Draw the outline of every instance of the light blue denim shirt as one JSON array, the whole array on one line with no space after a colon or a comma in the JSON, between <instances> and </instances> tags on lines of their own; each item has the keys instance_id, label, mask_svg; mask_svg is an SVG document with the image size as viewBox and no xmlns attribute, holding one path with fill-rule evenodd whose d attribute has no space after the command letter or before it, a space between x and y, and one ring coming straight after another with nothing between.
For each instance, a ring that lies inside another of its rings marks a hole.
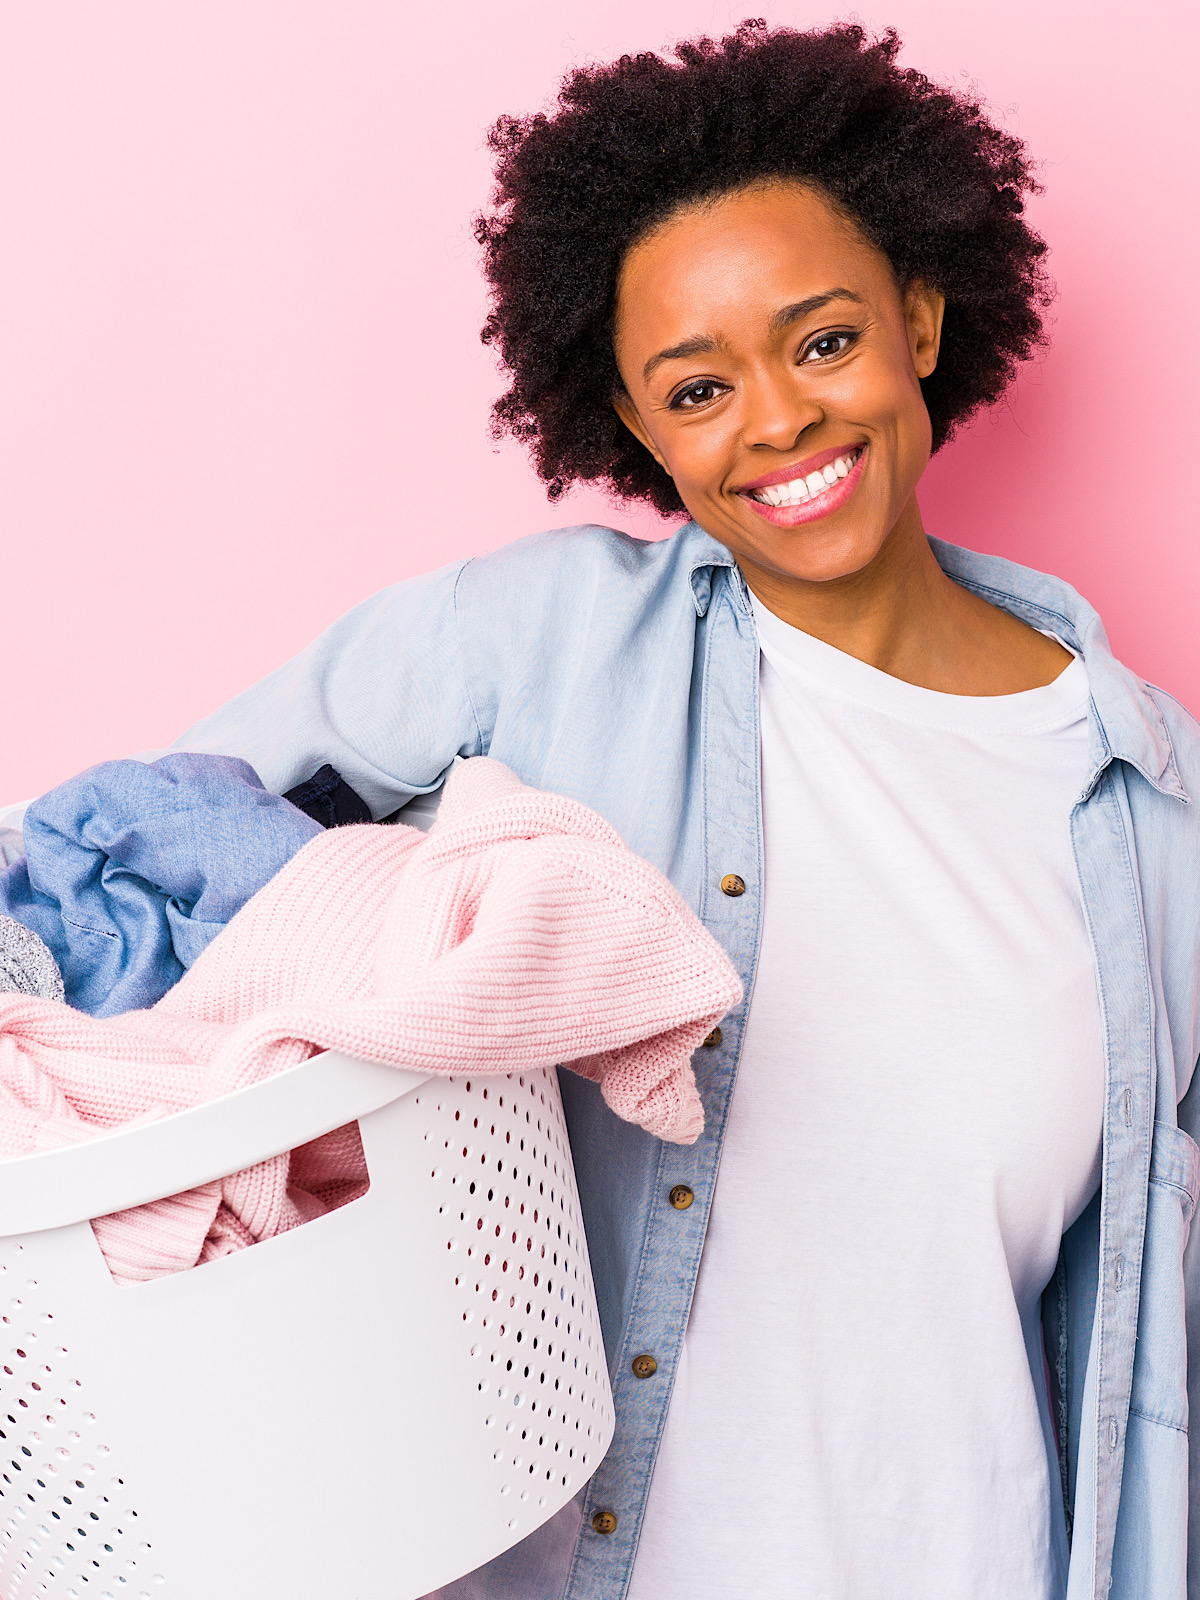
<instances>
[{"instance_id":1,"label":"light blue denim shirt","mask_svg":"<svg viewBox=\"0 0 1200 1600\"><path fill-rule=\"evenodd\" d=\"M669 875L737 965L750 996L760 928L763 865L758 717L758 641L746 587L728 551L693 523L658 544L591 527L552 532L394 586L350 612L302 654L184 735L178 747L244 756L277 793L331 761L380 817L439 787L454 758L490 753L531 784L577 797L605 815L631 847ZM1185 1250L1200 1177L1193 1071L1200 1046L1200 815L1200 732L1188 713L1113 659L1098 615L1063 581L935 541L936 558L956 582L1063 641L1084 658L1091 690L1088 774L1070 823L1102 1010L1106 1083L1101 1193L1065 1237L1058 1270L1043 1298L1047 1358L1071 1542L1068 1600L1200 1600L1200 1547L1188 1582L1187 1318L1200 1314L1196 1265ZM707 1127L695 1147L667 1146L609 1113L594 1085L564 1072L562 1084L618 1411L616 1439L583 1500L452 1595L505 1600L618 1600L625 1594L695 1283L743 1034L745 1004L723 1024L723 1043L695 1056ZM653 1378L637 1380L629 1363L646 1351L658 1360ZM730 899L719 888L727 872L745 879L746 893ZM694 1190L694 1204L679 1210L667 1198L676 1184ZM615 1513L615 1531L594 1531L597 1510Z\"/></svg>"}]
</instances>

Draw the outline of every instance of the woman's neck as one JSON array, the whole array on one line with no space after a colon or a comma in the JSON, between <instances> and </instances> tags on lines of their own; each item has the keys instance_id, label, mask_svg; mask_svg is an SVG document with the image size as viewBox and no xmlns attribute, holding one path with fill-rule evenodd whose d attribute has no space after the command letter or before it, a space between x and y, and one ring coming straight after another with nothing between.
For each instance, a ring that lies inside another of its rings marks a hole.
<instances>
[{"instance_id":1,"label":"woman's neck","mask_svg":"<svg viewBox=\"0 0 1200 1600\"><path fill-rule=\"evenodd\" d=\"M1061 645L957 584L942 571L929 544L914 497L875 558L867 567L839 578L814 583L739 559L747 585L764 606L790 625L905 682L947 693L984 697L1019 692L1051 683L1072 659Z\"/></svg>"}]
</instances>

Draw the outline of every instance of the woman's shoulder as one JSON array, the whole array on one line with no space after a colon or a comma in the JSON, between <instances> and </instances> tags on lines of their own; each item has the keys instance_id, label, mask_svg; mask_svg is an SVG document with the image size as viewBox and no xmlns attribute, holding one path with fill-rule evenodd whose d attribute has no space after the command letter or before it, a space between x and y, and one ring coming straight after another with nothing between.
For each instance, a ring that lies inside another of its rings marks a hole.
<instances>
[{"instance_id":1,"label":"woman's shoulder","mask_svg":"<svg viewBox=\"0 0 1200 1600\"><path fill-rule=\"evenodd\" d=\"M507 648L531 645L536 634L539 650L566 646L583 618L607 618L607 635L641 629L654 633L695 622L693 570L731 557L695 524L688 524L660 540L643 540L611 528L593 525L561 528L534 534L464 563L455 583L454 607L459 626L481 642L490 639Z\"/></svg>"},{"instance_id":2,"label":"woman's shoulder","mask_svg":"<svg viewBox=\"0 0 1200 1600\"><path fill-rule=\"evenodd\" d=\"M446 638L447 630L464 629L477 638L508 637L515 627L528 636L532 620L540 632L578 613L602 595L604 609L612 615L670 609L671 596L686 605L689 572L706 561L732 558L695 524L688 524L660 540L643 540L609 527L588 524L534 533L480 555L460 557L435 568L399 579L365 598L328 628L312 648L342 649L357 643L385 645Z\"/></svg>"}]
</instances>

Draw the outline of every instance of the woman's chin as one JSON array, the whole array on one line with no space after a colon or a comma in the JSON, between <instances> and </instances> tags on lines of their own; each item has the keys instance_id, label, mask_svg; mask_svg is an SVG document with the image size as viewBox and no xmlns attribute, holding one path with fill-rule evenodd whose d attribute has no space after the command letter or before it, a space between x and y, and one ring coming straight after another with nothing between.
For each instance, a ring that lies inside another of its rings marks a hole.
<instances>
[{"instance_id":1,"label":"woman's chin","mask_svg":"<svg viewBox=\"0 0 1200 1600\"><path fill-rule=\"evenodd\" d=\"M724 539L744 570L762 572L778 579L812 583L827 583L850 579L868 569L878 558L886 541L886 532L824 528L817 522L797 526L794 530L773 529L752 539L744 536L735 543L727 534Z\"/></svg>"}]
</instances>

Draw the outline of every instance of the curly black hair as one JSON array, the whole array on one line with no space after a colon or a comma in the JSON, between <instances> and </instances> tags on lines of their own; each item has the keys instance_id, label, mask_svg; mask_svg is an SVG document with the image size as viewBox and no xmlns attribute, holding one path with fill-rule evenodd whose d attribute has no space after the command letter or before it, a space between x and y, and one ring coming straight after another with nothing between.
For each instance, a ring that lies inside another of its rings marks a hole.
<instances>
[{"instance_id":1,"label":"curly black hair","mask_svg":"<svg viewBox=\"0 0 1200 1600\"><path fill-rule=\"evenodd\" d=\"M801 33L752 18L727 37L679 44L671 61L647 52L569 74L551 114L499 118L488 135L497 159L493 210L475 221L493 301L482 338L497 347L512 384L493 407L493 433L525 441L553 500L579 480L599 482L624 499L646 499L666 515L685 509L669 477L619 420L610 402L622 387L612 348L611 325L618 272L629 247L681 207L772 178L799 178L825 193L889 259L900 285L919 279L946 296L940 363L922 385L937 450L968 415L997 399L1043 338L1041 311L1050 299L1043 240L1023 220L1025 196L1037 190L1022 142L990 123L977 103L895 63L901 44L894 29L873 38L855 23Z\"/></svg>"}]
</instances>

